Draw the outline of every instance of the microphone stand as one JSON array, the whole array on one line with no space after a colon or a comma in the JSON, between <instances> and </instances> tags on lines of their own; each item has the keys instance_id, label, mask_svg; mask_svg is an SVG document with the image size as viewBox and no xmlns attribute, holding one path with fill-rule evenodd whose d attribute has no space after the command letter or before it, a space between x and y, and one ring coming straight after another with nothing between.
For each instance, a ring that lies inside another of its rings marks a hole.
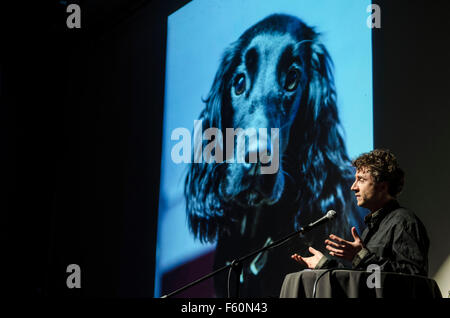
<instances>
[{"instance_id":1,"label":"microphone stand","mask_svg":"<svg viewBox=\"0 0 450 318\"><path fill-rule=\"evenodd\" d=\"M179 289L172 292L161 297L162 298L168 298L181 292L209 278L214 276L219 273L227 269L231 268L235 273L237 278L236 293L236 297L239 297L239 272L242 267L242 263L246 260L260 253L273 248L281 245L285 243L294 237L300 234L304 234L313 228L312 224L307 226L280 239L270 244L252 252L242 257L235 259L229 264L222 267L192 282Z\"/></svg>"}]
</instances>

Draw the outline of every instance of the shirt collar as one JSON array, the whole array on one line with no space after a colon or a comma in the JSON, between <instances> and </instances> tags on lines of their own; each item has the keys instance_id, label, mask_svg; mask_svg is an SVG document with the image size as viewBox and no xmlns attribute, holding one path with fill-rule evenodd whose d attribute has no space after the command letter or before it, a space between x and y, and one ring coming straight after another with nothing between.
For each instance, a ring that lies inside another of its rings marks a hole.
<instances>
[{"instance_id":1,"label":"shirt collar","mask_svg":"<svg viewBox=\"0 0 450 318\"><path fill-rule=\"evenodd\" d=\"M367 226L371 229L379 225L379 224L384 217L390 212L394 210L399 207L399 203L395 200L390 200L392 201L387 202L382 208L369 214L365 216L364 221Z\"/></svg>"}]
</instances>

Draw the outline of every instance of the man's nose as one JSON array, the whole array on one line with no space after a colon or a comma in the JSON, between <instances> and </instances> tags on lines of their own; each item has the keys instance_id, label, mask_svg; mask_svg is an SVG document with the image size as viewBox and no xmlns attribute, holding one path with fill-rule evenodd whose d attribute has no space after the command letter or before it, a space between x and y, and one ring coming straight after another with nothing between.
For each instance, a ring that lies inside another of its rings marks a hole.
<instances>
[{"instance_id":1,"label":"man's nose","mask_svg":"<svg viewBox=\"0 0 450 318\"><path fill-rule=\"evenodd\" d=\"M357 189L358 189L356 185L356 181L352 184L351 189L353 191L357 191Z\"/></svg>"}]
</instances>

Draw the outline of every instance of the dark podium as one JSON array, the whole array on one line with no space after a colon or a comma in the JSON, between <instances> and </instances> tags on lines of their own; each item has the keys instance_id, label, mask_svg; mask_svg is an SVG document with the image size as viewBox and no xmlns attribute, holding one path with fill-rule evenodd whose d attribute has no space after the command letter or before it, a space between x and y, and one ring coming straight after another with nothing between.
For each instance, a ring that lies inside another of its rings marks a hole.
<instances>
[{"instance_id":1,"label":"dark podium","mask_svg":"<svg viewBox=\"0 0 450 318\"><path fill-rule=\"evenodd\" d=\"M375 272L358 271L354 270L335 269L333 270L305 270L286 275L280 293L280 298L311 298L314 296L317 298L430 298L442 298L440 290L436 282L432 279L422 276L411 275L387 272L378 272L378 277ZM315 294L313 294L314 286L315 284ZM319 279L316 284L317 277Z\"/></svg>"}]
</instances>

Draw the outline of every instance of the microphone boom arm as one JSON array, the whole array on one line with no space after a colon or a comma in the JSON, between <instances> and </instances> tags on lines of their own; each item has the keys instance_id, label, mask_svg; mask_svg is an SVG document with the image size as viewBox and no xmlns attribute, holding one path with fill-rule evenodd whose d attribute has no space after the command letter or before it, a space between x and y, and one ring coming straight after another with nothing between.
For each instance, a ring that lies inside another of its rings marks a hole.
<instances>
[{"instance_id":1,"label":"microphone boom arm","mask_svg":"<svg viewBox=\"0 0 450 318\"><path fill-rule=\"evenodd\" d=\"M190 283L181 288L161 297L162 298L168 298L181 292L211 277L231 267L235 268L239 268L240 264L244 261L256 255L272 248L277 247L287 242L297 235L306 233L310 231L314 227L326 222L334 217L336 213L334 210L329 210L325 216L318 220L310 224L305 227L302 227L298 230L270 244L252 252L240 258L234 260L229 264L222 267L202 277L197 280ZM239 288L239 286L236 287Z\"/></svg>"}]
</instances>

